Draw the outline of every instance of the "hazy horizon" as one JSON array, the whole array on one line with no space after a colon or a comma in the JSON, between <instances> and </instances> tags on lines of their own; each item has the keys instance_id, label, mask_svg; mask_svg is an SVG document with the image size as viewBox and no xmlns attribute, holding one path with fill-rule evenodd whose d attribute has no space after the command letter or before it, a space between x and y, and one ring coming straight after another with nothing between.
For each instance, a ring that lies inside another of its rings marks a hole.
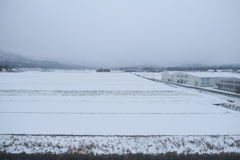
<instances>
[{"instance_id":1,"label":"hazy horizon","mask_svg":"<svg viewBox=\"0 0 240 160\"><path fill-rule=\"evenodd\" d=\"M45 59L57 61L63 63L69 63L95 67L116 67L146 65L173 66L188 64L218 65L221 64L240 64L240 1L236 0L212 0L192 1L188 0L182 1L169 1L157 0L143 1L139 0L127 1L126 0L120 1L58 1L54 0L46 1L37 1L26 0L16 1L2 0L0 3L0 49L9 52L36 59Z\"/></svg>"}]
</instances>

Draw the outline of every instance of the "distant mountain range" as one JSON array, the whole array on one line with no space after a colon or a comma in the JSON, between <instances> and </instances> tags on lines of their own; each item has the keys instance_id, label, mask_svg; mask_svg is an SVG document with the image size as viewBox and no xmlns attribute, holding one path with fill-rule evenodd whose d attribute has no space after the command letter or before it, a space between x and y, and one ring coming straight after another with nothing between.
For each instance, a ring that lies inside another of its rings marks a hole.
<instances>
[{"instance_id":1,"label":"distant mountain range","mask_svg":"<svg viewBox=\"0 0 240 160\"><path fill-rule=\"evenodd\" d=\"M207 67L207 65L197 64L183 64L185 65L178 66L176 67L186 68L190 68L190 67L194 68L201 67Z\"/></svg>"},{"instance_id":2,"label":"distant mountain range","mask_svg":"<svg viewBox=\"0 0 240 160\"><path fill-rule=\"evenodd\" d=\"M139 65L138 68L164 68L162 66L158 65Z\"/></svg>"},{"instance_id":3,"label":"distant mountain range","mask_svg":"<svg viewBox=\"0 0 240 160\"><path fill-rule=\"evenodd\" d=\"M240 64L230 64L216 65L209 65L195 64L186 64L184 65L178 66L176 67L185 68L197 68L212 67L225 67L229 66L236 67L240 67Z\"/></svg>"},{"instance_id":4,"label":"distant mountain range","mask_svg":"<svg viewBox=\"0 0 240 160\"><path fill-rule=\"evenodd\" d=\"M7 52L0 50L0 65L3 66L7 65L8 67L15 68L34 68L53 69L79 69L90 68L81 65L77 65L63 64L58 62L46 60L41 61L37 60L33 60L33 59L22 56L18 54ZM177 66L175 67L184 68L197 68L216 67L225 67L229 66L236 67L240 67L240 64L232 64L216 65L212 65L192 64L184 64L186 65ZM123 68L166 68L159 65L135 65L137 66L125 67L120 67Z\"/></svg>"},{"instance_id":5,"label":"distant mountain range","mask_svg":"<svg viewBox=\"0 0 240 160\"><path fill-rule=\"evenodd\" d=\"M240 67L240 64L226 64L222 65L212 65L212 67L222 67L229 66L236 67Z\"/></svg>"},{"instance_id":6,"label":"distant mountain range","mask_svg":"<svg viewBox=\"0 0 240 160\"><path fill-rule=\"evenodd\" d=\"M132 66L120 67L118 68L123 68L128 69L126 68L131 69L136 69L139 68L137 69L142 68L150 68L154 69L158 68L156 69L164 68L162 66L158 65L135 65L137 66Z\"/></svg>"},{"instance_id":7,"label":"distant mountain range","mask_svg":"<svg viewBox=\"0 0 240 160\"><path fill-rule=\"evenodd\" d=\"M72 65L62 64L57 62L45 60L43 61L34 60L14 53L6 52L2 50L0 50L0 65L3 66L7 65L8 67L15 68L35 68L52 69L82 69L86 67L79 65Z\"/></svg>"}]
</instances>

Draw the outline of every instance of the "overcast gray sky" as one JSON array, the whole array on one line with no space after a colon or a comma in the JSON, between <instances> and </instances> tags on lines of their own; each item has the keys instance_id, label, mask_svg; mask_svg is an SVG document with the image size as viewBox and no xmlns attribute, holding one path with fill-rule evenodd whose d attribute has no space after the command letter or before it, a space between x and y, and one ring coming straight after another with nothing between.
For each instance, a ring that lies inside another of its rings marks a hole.
<instances>
[{"instance_id":1,"label":"overcast gray sky","mask_svg":"<svg viewBox=\"0 0 240 160\"><path fill-rule=\"evenodd\" d=\"M47 0L0 0L0 49L11 52L20 54L25 56L38 57L76 63L82 65L107 67L133 65L144 65L149 64L165 66L173 66L188 63L219 64L240 63L240 0L122 0Z\"/></svg>"}]
</instances>

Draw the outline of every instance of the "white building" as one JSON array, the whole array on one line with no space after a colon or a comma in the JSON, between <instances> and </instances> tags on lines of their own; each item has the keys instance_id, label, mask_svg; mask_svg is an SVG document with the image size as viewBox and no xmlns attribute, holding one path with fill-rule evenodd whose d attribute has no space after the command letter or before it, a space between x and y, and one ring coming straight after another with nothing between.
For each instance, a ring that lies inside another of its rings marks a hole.
<instances>
[{"instance_id":1,"label":"white building","mask_svg":"<svg viewBox=\"0 0 240 160\"><path fill-rule=\"evenodd\" d=\"M240 90L240 78L220 78L216 80L215 83L217 89L219 89L223 90L237 92L235 91Z\"/></svg>"},{"instance_id":2,"label":"white building","mask_svg":"<svg viewBox=\"0 0 240 160\"><path fill-rule=\"evenodd\" d=\"M218 75L213 74L215 73L205 72L177 72L173 74L173 82L185 84L190 85L201 87L213 87L214 85L214 81L217 77L218 79Z\"/></svg>"},{"instance_id":3,"label":"white building","mask_svg":"<svg viewBox=\"0 0 240 160\"><path fill-rule=\"evenodd\" d=\"M171 73L163 73L162 76L162 80L167 81L184 84L201 87L212 87L215 85L215 81L218 79L223 78L228 78L233 77L240 78L240 75L238 74L222 72L177 72Z\"/></svg>"},{"instance_id":4,"label":"white building","mask_svg":"<svg viewBox=\"0 0 240 160\"><path fill-rule=\"evenodd\" d=\"M161 79L161 80L166 81L173 82L173 74L177 72L164 72L163 74L162 72Z\"/></svg>"}]
</instances>

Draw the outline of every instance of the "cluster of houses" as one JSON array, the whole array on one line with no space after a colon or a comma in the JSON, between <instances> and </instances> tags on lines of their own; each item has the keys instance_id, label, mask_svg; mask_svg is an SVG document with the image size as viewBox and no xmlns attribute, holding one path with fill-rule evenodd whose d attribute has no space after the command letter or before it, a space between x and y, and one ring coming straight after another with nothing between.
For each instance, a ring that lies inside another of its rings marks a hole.
<instances>
[{"instance_id":1,"label":"cluster of houses","mask_svg":"<svg viewBox=\"0 0 240 160\"><path fill-rule=\"evenodd\" d=\"M162 73L162 75L161 80L171 82L178 83L195 86L200 87L212 87L223 90L236 92L240 90L240 74L233 73L219 72L184 72L176 71L174 72L166 72Z\"/></svg>"}]
</instances>

